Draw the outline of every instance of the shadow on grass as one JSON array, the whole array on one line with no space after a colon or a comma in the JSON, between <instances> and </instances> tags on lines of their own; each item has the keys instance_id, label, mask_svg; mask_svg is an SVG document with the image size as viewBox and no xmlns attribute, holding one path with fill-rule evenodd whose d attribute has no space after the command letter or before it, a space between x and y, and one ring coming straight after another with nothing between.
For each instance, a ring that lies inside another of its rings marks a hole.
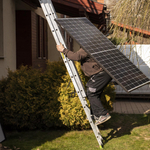
<instances>
[{"instance_id":1,"label":"shadow on grass","mask_svg":"<svg viewBox=\"0 0 150 150\"><path fill-rule=\"evenodd\" d=\"M56 130L49 130L39 131L41 130L36 131L12 132L8 132L6 135L6 141L3 142L5 143L1 143L5 146L7 146L14 150L13 147L21 148L21 150L30 150L34 149L38 150L38 147L42 146L48 142L55 140L55 142L54 143L52 142L51 144L57 144L55 143L61 144L62 140L57 137L60 137L70 131L71 130L62 129ZM102 131L104 130L103 134L104 133L103 137L104 141L103 142L105 148L105 144L109 141L114 138L120 137L126 135L130 135L133 128L141 126L148 125L150 122L150 115L130 115L113 113L111 114L112 118L110 120L98 127ZM57 148L52 148L52 147L49 149L53 150L57 150ZM105 131L106 129L106 133Z\"/></svg>"},{"instance_id":2,"label":"shadow on grass","mask_svg":"<svg viewBox=\"0 0 150 150\"><path fill-rule=\"evenodd\" d=\"M34 131L25 131L17 132L19 131L7 132L6 135L6 139L3 143L2 141L2 145L12 149L13 150L17 150L13 147L20 148L22 149L20 150L32 150L32 149L40 146L46 143L47 142L48 142L52 141L68 132L68 130L64 130L60 129L54 130L50 129L52 130L49 130L45 131L47 130L41 131L40 130ZM55 149L56 148L52 149L55 150Z\"/></svg>"},{"instance_id":3,"label":"shadow on grass","mask_svg":"<svg viewBox=\"0 0 150 150\"><path fill-rule=\"evenodd\" d=\"M110 133L107 134L107 136L103 137L104 141L103 140L104 145L109 141L114 138L120 137L124 135L130 135L133 128L149 124L150 122L150 114L146 115L144 115L140 114L142 115L137 114L139 115L133 114L134 115L121 114L113 113L111 114L112 118L111 119L99 127L100 131L101 130L111 129Z\"/></svg>"}]
</instances>

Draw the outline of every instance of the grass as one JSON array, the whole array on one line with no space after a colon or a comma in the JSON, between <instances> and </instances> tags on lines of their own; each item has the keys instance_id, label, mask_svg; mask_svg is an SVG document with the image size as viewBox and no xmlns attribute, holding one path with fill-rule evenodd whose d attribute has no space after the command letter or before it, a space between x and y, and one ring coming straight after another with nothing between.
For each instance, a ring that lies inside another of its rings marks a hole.
<instances>
[{"instance_id":1,"label":"grass","mask_svg":"<svg viewBox=\"0 0 150 150\"><path fill-rule=\"evenodd\" d=\"M20 150L98 150L99 146L95 137L92 130L75 131L59 130L50 130L48 131L29 131L19 132L15 131L11 132L6 132L6 139L2 144L11 148L11 149L15 149L20 148ZM100 130L104 140L103 141L104 145L103 146L104 150L150 150L150 125L149 118L150 116L146 115L132 115L114 114L113 112L111 119L99 127ZM15 146L17 148L12 148Z\"/></svg>"}]
</instances>

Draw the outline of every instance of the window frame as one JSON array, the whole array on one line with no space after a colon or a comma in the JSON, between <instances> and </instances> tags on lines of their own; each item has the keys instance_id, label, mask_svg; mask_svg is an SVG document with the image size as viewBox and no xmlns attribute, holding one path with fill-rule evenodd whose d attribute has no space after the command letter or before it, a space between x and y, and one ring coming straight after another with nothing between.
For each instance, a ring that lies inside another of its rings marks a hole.
<instances>
[{"instance_id":1,"label":"window frame","mask_svg":"<svg viewBox=\"0 0 150 150\"><path fill-rule=\"evenodd\" d=\"M47 21L43 18L41 16L37 15L37 58L40 59L45 59L47 58L48 42L47 27Z\"/></svg>"},{"instance_id":2,"label":"window frame","mask_svg":"<svg viewBox=\"0 0 150 150\"><path fill-rule=\"evenodd\" d=\"M0 59L4 59L4 53L3 40L3 0L1 0L0 3Z\"/></svg>"}]
</instances>

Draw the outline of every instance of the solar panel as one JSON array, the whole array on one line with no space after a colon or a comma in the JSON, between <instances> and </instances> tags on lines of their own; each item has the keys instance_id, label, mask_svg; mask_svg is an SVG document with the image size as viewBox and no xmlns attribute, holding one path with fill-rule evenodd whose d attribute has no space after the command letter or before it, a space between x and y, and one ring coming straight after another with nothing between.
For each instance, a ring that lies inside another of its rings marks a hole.
<instances>
[{"instance_id":1,"label":"solar panel","mask_svg":"<svg viewBox=\"0 0 150 150\"><path fill-rule=\"evenodd\" d=\"M102 34L87 18L83 17L78 17L80 18L62 18L56 19L56 21L72 38L76 40L79 45L104 69L126 92L130 92L146 84L150 83L150 81L133 63L121 52L117 49L115 45Z\"/></svg>"}]
</instances>

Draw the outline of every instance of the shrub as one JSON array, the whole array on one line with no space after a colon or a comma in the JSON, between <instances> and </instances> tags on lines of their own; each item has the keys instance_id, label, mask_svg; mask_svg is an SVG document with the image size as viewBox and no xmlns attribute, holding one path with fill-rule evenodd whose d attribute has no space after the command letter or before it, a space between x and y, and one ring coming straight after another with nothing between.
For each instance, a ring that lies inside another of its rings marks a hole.
<instances>
[{"instance_id":1,"label":"shrub","mask_svg":"<svg viewBox=\"0 0 150 150\"><path fill-rule=\"evenodd\" d=\"M60 85L63 80L62 80L61 76L65 74L66 72L63 62L49 62L47 65L47 70L43 73L41 73L41 71L37 69L33 69L29 68L26 66L22 66L20 69L13 72L9 70L8 69L8 74L7 78L1 80L0 85L0 103L1 107L0 112L3 123L6 126L12 127L18 129L23 129L25 128L30 129L34 129L39 128L37 129L45 128L53 126L59 126L61 125L61 121L59 121L59 103L57 99L59 95L58 93L58 89Z\"/></svg>"},{"instance_id":2,"label":"shrub","mask_svg":"<svg viewBox=\"0 0 150 150\"><path fill-rule=\"evenodd\" d=\"M58 100L59 94L59 88L63 80L62 78L65 73L66 75L66 69L64 63L61 61L57 61L59 62L52 62L48 65L45 74L44 72L43 83L43 96L45 100L45 101L49 101L45 104L45 108L43 116L43 121L47 128L48 127L61 127L62 125L61 121L59 119L60 115L59 112L60 104Z\"/></svg>"},{"instance_id":3,"label":"shrub","mask_svg":"<svg viewBox=\"0 0 150 150\"><path fill-rule=\"evenodd\" d=\"M63 124L70 128L74 129L78 129L89 128L89 124L87 119L86 121L86 116L84 110L78 97L75 91L74 92L74 87L72 82L70 82L70 77L68 73L63 77L64 81L61 85L59 92L60 92L59 100L61 104L60 111L60 116L61 114L60 120L62 120ZM80 71L80 67L79 62L76 66L82 82L83 82L84 85L86 81L83 79L85 79L81 70Z\"/></svg>"},{"instance_id":4,"label":"shrub","mask_svg":"<svg viewBox=\"0 0 150 150\"><path fill-rule=\"evenodd\" d=\"M16 129L43 129L53 127L62 127L66 126L72 129L86 129L90 127L89 123L86 117L84 110L78 97L74 89L72 82L70 82L70 77L62 61L56 62L48 62L46 71L42 73L40 70L36 69L29 68L26 66L22 66L20 69L13 72L8 69L8 76L0 81L0 107L1 105L0 114L0 118L4 126L9 128ZM102 96L102 101L105 107L110 110L112 109L112 104L115 97L114 86L110 84L104 89L104 93ZM80 68L80 64L78 62L76 65L82 82L85 87L86 81L87 83L88 78L84 76L84 75ZM89 102L87 100L88 104L89 106Z\"/></svg>"},{"instance_id":5,"label":"shrub","mask_svg":"<svg viewBox=\"0 0 150 150\"><path fill-rule=\"evenodd\" d=\"M115 91L115 87L113 83L110 82L107 86L103 91L102 95L101 96L101 100L104 107L106 109L110 111L114 110L113 109L113 103L115 100L116 95Z\"/></svg>"},{"instance_id":6,"label":"shrub","mask_svg":"<svg viewBox=\"0 0 150 150\"><path fill-rule=\"evenodd\" d=\"M74 87L73 86L72 81L69 85L70 79L70 77L68 73L63 77L64 81L61 85L60 90L59 88L60 95L58 100L60 101L61 105L60 112L60 116L61 114L60 120L62 120L63 124L72 129L86 129L90 127L90 126L83 108L79 99L76 93L73 92ZM115 100L115 91L114 85L110 84L104 89L104 93L102 95L102 103L105 105L103 106L109 110L111 110L113 109L112 105L114 100ZM80 68L80 64L76 62L76 66L82 82L84 86L85 86L88 79L87 76L86 78ZM89 103L88 100L87 102Z\"/></svg>"}]
</instances>

